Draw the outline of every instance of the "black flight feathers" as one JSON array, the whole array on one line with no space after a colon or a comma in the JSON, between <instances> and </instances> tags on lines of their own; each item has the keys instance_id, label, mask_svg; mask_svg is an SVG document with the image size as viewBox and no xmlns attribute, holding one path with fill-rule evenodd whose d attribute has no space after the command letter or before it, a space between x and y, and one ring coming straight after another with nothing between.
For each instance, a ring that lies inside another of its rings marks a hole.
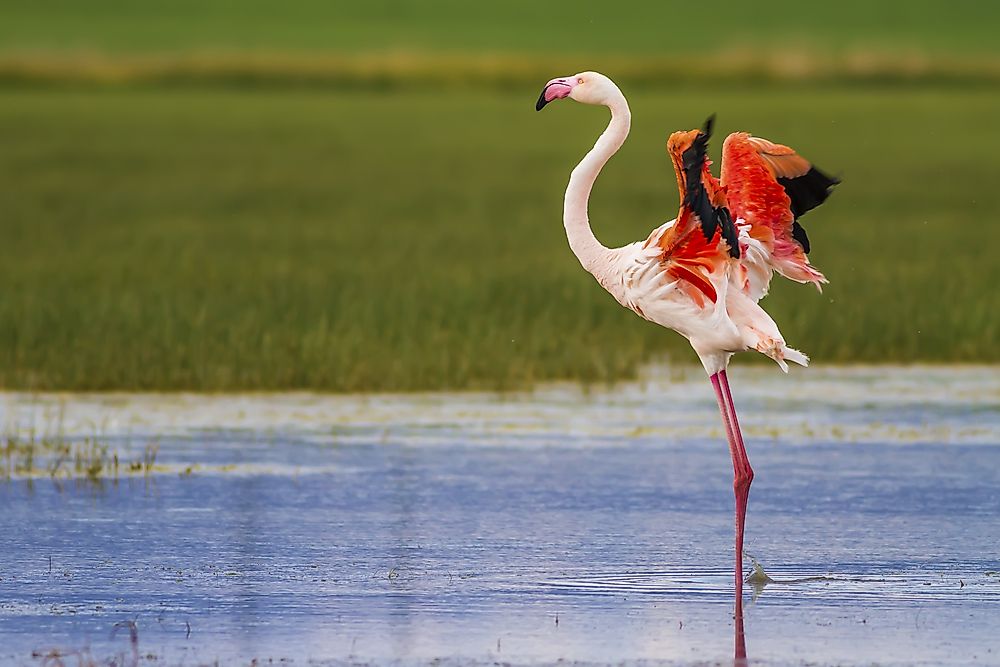
<instances>
[{"instance_id":1,"label":"black flight feathers","mask_svg":"<svg viewBox=\"0 0 1000 667\"><path fill-rule=\"evenodd\" d=\"M780 177L776 180L785 190L791 200L791 208L793 215L796 219L824 202L831 193L831 188L841 182L837 179L829 176L815 167L811 167L807 173L801 176L793 178Z\"/></svg>"},{"instance_id":2,"label":"black flight feathers","mask_svg":"<svg viewBox=\"0 0 1000 667\"><path fill-rule=\"evenodd\" d=\"M686 187L685 203L700 220L702 232L707 240L711 240L717 228L721 230L721 234L728 244L730 257L740 258L740 250L738 240L738 233L729 211L725 206L715 207L710 200L702 181L702 174L706 159L708 142L711 136L715 116L711 115L706 121L704 126L688 148L682 153L682 165Z\"/></svg>"},{"instance_id":3,"label":"black flight feathers","mask_svg":"<svg viewBox=\"0 0 1000 667\"><path fill-rule=\"evenodd\" d=\"M794 178L781 177L776 180L784 189L791 201L791 210L795 219L792 228L792 236L802 247L804 252L808 254L810 250L810 245L808 237L805 231L798 222L798 218L824 202L831 193L831 188L841 182L837 179L829 176L815 167L811 167L807 174Z\"/></svg>"}]
</instances>

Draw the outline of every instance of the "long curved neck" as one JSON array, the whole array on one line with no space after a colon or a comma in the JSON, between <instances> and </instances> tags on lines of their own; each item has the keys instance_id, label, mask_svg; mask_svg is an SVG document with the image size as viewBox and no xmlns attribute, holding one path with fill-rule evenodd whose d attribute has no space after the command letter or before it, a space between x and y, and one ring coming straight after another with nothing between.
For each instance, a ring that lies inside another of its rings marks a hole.
<instances>
[{"instance_id":1,"label":"long curved neck","mask_svg":"<svg viewBox=\"0 0 1000 667\"><path fill-rule=\"evenodd\" d=\"M610 251L597 240L590 226L588 212L588 201L594 183L605 164L620 148L627 137L630 127L630 110L624 97L620 92L607 105L611 112L611 119L607 128L594 145L573 171L565 194L563 219L570 247L585 269L593 273L594 268Z\"/></svg>"}]
</instances>

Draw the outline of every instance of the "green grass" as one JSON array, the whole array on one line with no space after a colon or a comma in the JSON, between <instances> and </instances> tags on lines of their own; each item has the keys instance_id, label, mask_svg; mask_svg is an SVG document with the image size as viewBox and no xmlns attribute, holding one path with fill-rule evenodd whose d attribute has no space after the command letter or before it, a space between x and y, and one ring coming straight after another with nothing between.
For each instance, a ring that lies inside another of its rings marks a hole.
<instances>
[{"instance_id":1,"label":"green grass","mask_svg":"<svg viewBox=\"0 0 1000 667\"><path fill-rule=\"evenodd\" d=\"M512 89L553 75L597 68L635 87L670 90L682 83L755 86L765 82L973 84L994 88L1000 81L1000 42L994 36L1000 21L1000 4L970 0L898 0L876 3L865 0L807 4L797 0L749 3L738 0L720 0L704 7L676 0L583 0L543 2L532 0L474 3L451 0L374 0L370 2L231 0L39 0L35 2L0 1L0 86L70 84L184 85L377 89L477 88Z\"/></svg>"},{"instance_id":2,"label":"green grass","mask_svg":"<svg viewBox=\"0 0 1000 667\"><path fill-rule=\"evenodd\" d=\"M625 377L658 353L695 361L684 340L622 310L578 265L566 245L559 214L568 172L607 122L602 110L564 103L534 113L535 89L516 94L470 92L384 94L120 89L0 92L0 387L40 389L319 389L336 391L525 386L542 379L610 380ZM822 363L866 361L1000 361L998 199L992 192L1000 177L1000 94L988 90L768 89L633 94L634 134L596 186L592 208L595 230L607 245L632 241L676 213L675 184L662 146L669 130L696 127L713 110L719 114L718 133L742 128L791 145L845 180L829 203L804 219L813 242L812 259L832 281L825 293L778 281L765 303L790 343Z\"/></svg>"},{"instance_id":3,"label":"green grass","mask_svg":"<svg viewBox=\"0 0 1000 667\"><path fill-rule=\"evenodd\" d=\"M430 51L610 54L623 52L650 55L712 52L727 48L895 51L997 53L996 25L1000 24L1000 5L972 0L916 0L888 2L844 0L834 3L804 3L800 0L777 0L767 3L721 0L705 5L677 0L575 0L571 3L517 0L471 3L460 0L373 0L369 2L294 0L278 3L265 0L38 0L31 2L0 0L0 50L48 49L92 49L116 52L154 52L208 50L378 51L388 49Z\"/></svg>"}]
</instances>

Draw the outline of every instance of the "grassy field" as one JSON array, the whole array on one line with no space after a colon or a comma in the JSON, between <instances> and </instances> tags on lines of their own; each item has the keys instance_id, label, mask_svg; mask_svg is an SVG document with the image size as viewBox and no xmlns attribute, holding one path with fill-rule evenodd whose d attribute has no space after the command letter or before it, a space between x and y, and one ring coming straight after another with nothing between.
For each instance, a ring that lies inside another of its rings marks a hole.
<instances>
[{"instance_id":1,"label":"grassy field","mask_svg":"<svg viewBox=\"0 0 1000 667\"><path fill-rule=\"evenodd\" d=\"M571 3L516 0L470 3L459 0L375 0L364 3L321 0L289 0L280 4L263 0L126 0L41 0L34 2L0 0L0 50L100 50L120 53L237 50L376 52L385 50L596 54L632 53L646 56L697 52L702 54L733 48L834 51L849 49L930 53L997 53L996 27L1000 21L1000 5L973 0L886 2L859 0L807 4L797 0L775 0L766 4L719 0L705 7L677 0L575 0Z\"/></svg>"},{"instance_id":2,"label":"grassy field","mask_svg":"<svg viewBox=\"0 0 1000 667\"><path fill-rule=\"evenodd\" d=\"M30 3L0 0L0 86L30 84L177 85L376 89L485 88L513 90L551 76L552 71L608 70L634 89L673 90L679 83L746 87L775 82L970 85L995 88L1000 82L1000 48L994 34L1000 19L1000 5L963 0L948 3L920 0L874 3L862 0L806 5L796 0L778 0L765 5L723 0L701 9L684 2L655 0L536 2L532 0L474 3L451 0L383 0L361 3L296 0L280 3L257 0L94 1L46 0Z\"/></svg>"},{"instance_id":3,"label":"grassy field","mask_svg":"<svg viewBox=\"0 0 1000 667\"><path fill-rule=\"evenodd\" d=\"M560 220L561 198L568 172L607 122L603 110L564 104L534 113L535 88L518 92L368 93L212 90L0 90L0 387L38 389L317 389L342 391L480 387L511 388L550 378L616 380L659 353L694 362L683 340L622 310L580 269L566 245ZM676 213L675 183L662 147L669 130L698 126L709 112L719 112L719 134L742 128L792 145L845 180L829 204L804 219L813 242L812 259L832 281L824 294L793 284L777 284L766 303L789 341L821 362L890 361L999 361L999 204L991 189L1000 179L1000 93L953 90L774 89L633 94L634 135L595 187L591 219L606 245L633 241Z\"/></svg>"}]
</instances>

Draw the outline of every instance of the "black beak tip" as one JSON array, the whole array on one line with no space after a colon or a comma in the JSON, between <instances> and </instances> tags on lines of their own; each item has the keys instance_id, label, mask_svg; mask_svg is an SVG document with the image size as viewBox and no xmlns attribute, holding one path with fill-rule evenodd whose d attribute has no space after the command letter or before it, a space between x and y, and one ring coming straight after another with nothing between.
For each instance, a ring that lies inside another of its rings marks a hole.
<instances>
[{"instance_id":1,"label":"black beak tip","mask_svg":"<svg viewBox=\"0 0 1000 667\"><path fill-rule=\"evenodd\" d=\"M543 90L536 103L535 107L536 111L541 111L545 107L548 102L545 98L545 91Z\"/></svg>"}]
</instances>

